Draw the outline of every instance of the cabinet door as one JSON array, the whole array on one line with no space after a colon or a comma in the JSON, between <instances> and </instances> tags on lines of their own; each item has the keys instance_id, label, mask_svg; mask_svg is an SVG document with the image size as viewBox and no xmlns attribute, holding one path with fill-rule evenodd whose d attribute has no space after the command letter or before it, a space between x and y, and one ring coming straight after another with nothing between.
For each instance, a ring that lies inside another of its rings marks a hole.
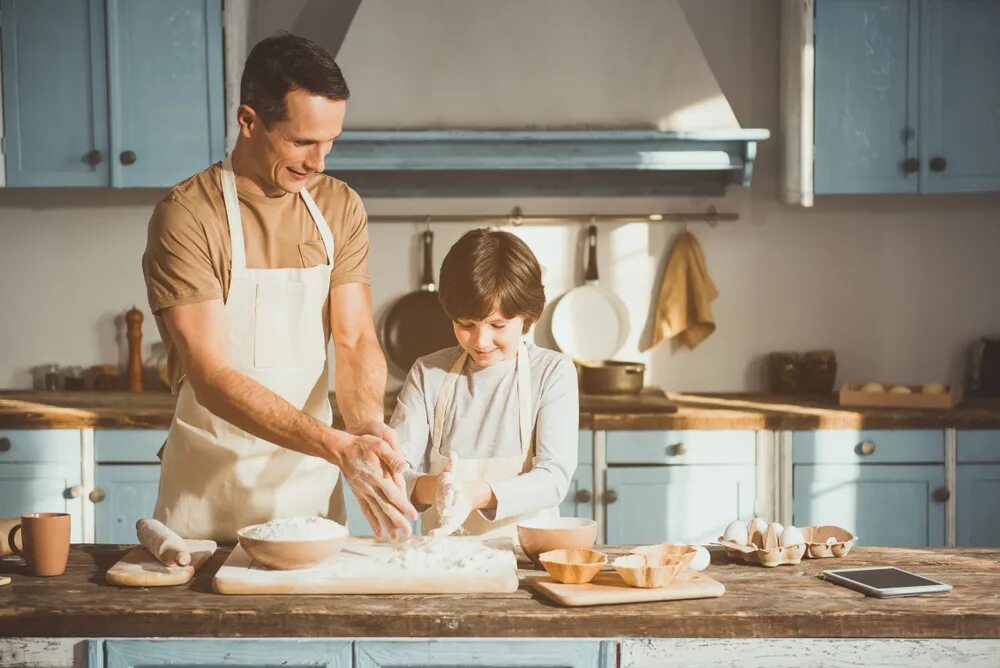
<instances>
[{"instance_id":1,"label":"cabinet door","mask_svg":"<svg viewBox=\"0 0 1000 668\"><path fill-rule=\"evenodd\" d=\"M957 514L956 537L958 546L981 547L1000 547L1000 464L959 464L957 468L957 489L956 508Z\"/></svg>"},{"instance_id":2,"label":"cabinet door","mask_svg":"<svg viewBox=\"0 0 1000 668\"><path fill-rule=\"evenodd\" d=\"M95 538L98 543L137 543L135 525L137 520L144 517L152 517L158 492L160 469L159 465L128 464L124 465L97 465L95 475L96 492L101 492L90 497L95 502Z\"/></svg>"},{"instance_id":3,"label":"cabinet door","mask_svg":"<svg viewBox=\"0 0 1000 668\"><path fill-rule=\"evenodd\" d=\"M995 37L1000 23L1000 3L993 0L927 0L921 22L921 54L923 67L922 108L922 137L921 166L925 192L964 192L1000 190L1000 76L997 69L1000 64L1000 41Z\"/></svg>"},{"instance_id":4,"label":"cabinet door","mask_svg":"<svg viewBox=\"0 0 1000 668\"><path fill-rule=\"evenodd\" d=\"M918 0L817 0L815 20L815 194L860 193L909 193L919 191L918 171L906 171L907 158L917 158L917 58Z\"/></svg>"},{"instance_id":5,"label":"cabinet door","mask_svg":"<svg viewBox=\"0 0 1000 668\"><path fill-rule=\"evenodd\" d=\"M7 186L106 186L109 180L104 0L4 0L0 5L2 16L2 51L4 146Z\"/></svg>"},{"instance_id":6,"label":"cabinet door","mask_svg":"<svg viewBox=\"0 0 1000 668\"><path fill-rule=\"evenodd\" d=\"M108 0L108 39L112 161L111 182L113 186L170 186L224 158L224 112L222 100L222 25L220 0L127 0Z\"/></svg>"},{"instance_id":7,"label":"cabinet door","mask_svg":"<svg viewBox=\"0 0 1000 668\"><path fill-rule=\"evenodd\" d=\"M196 668L227 666L248 668L282 666L292 666L304 668L350 668L352 664L352 644L350 640L335 640L306 638L284 639L216 639L187 638L179 639L134 640L126 639L103 641L104 666L119 668L166 666L185 666ZM91 657L98 652L90 649Z\"/></svg>"},{"instance_id":8,"label":"cabinet door","mask_svg":"<svg viewBox=\"0 0 1000 668\"><path fill-rule=\"evenodd\" d=\"M570 517L593 518L593 468L589 465L579 465L571 482L566 496L559 508L561 517Z\"/></svg>"},{"instance_id":9,"label":"cabinet door","mask_svg":"<svg viewBox=\"0 0 1000 668\"><path fill-rule=\"evenodd\" d=\"M694 465L690 466L612 467L607 470L607 540L609 544L646 544L664 542L703 543L716 540L728 523L738 518L748 519L753 516L755 488L755 467L751 465Z\"/></svg>"},{"instance_id":10,"label":"cabinet door","mask_svg":"<svg viewBox=\"0 0 1000 668\"><path fill-rule=\"evenodd\" d=\"M848 529L858 536L860 544L882 546L942 546L944 542L945 504L933 499L934 491L945 486L944 466L937 465L819 464L815 465L795 465L793 469L793 524L797 526L836 525Z\"/></svg>"},{"instance_id":11,"label":"cabinet door","mask_svg":"<svg viewBox=\"0 0 1000 668\"><path fill-rule=\"evenodd\" d=\"M82 542L82 503L83 493L79 460L71 463L49 462L33 464L0 464L0 517L16 517L29 512L63 512L71 514L71 542Z\"/></svg>"},{"instance_id":12,"label":"cabinet door","mask_svg":"<svg viewBox=\"0 0 1000 668\"><path fill-rule=\"evenodd\" d=\"M436 639L426 640L356 641L354 647L354 668L379 668L420 666L429 668L435 666L449 667L464 666L477 666L487 668L515 668L533 667L558 668L610 668L616 664L614 643L596 640L517 640Z\"/></svg>"}]
</instances>

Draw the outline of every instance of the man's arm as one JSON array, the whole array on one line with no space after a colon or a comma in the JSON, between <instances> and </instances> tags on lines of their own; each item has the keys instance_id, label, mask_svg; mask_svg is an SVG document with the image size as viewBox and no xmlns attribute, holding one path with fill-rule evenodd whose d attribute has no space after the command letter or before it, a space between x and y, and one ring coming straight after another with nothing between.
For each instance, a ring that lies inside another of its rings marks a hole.
<instances>
[{"instance_id":1,"label":"man's arm","mask_svg":"<svg viewBox=\"0 0 1000 668\"><path fill-rule=\"evenodd\" d=\"M280 446L324 459L338 466L358 493L364 496L368 504L367 512L377 520L376 531L383 526L391 536L398 530L408 535L410 529L403 513L415 519L416 512L395 483L383 475L383 468L393 471L405 469L405 459L381 438L368 435L356 436L334 429L297 409L277 394L232 367L229 362L228 333L223 301L215 299L163 309L160 313L180 356L187 379L191 384L199 403L215 415L256 436Z\"/></svg>"}]
</instances>

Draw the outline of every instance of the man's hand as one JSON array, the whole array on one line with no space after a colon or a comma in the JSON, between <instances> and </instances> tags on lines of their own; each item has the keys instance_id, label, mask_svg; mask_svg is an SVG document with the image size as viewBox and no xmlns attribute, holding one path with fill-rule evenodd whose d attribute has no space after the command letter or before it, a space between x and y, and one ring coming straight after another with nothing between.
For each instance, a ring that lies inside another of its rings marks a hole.
<instances>
[{"instance_id":1,"label":"man's hand","mask_svg":"<svg viewBox=\"0 0 1000 668\"><path fill-rule=\"evenodd\" d=\"M417 519L417 513L407 498L400 473L406 466L406 460L384 440L371 435L364 434L350 437L332 456L356 496L363 512L378 537L388 536L393 540L411 535L411 528L406 518Z\"/></svg>"}]
</instances>

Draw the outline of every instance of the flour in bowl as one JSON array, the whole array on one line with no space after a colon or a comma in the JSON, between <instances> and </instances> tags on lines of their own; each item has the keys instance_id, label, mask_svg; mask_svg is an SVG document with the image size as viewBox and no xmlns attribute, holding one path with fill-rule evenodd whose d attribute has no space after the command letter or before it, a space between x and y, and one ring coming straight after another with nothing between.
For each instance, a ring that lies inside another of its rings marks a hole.
<instances>
[{"instance_id":1,"label":"flour in bowl","mask_svg":"<svg viewBox=\"0 0 1000 668\"><path fill-rule=\"evenodd\" d=\"M349 534L346 527L334 521L319 517L298 517L272 520L266 523L250 526L243 531L243 535L252 539L280 541L298 541L321 540L340 537Z\"/></svg>"}]
</instances>

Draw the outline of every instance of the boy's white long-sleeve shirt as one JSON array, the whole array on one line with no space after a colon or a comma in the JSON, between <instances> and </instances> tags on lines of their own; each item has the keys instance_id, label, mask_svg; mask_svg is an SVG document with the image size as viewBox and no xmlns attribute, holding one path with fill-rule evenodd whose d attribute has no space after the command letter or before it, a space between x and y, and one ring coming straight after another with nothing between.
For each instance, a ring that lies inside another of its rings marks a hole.
<instances>
[{"instance_id":1,"label":"boy's white long-sleeve shirt","mask_svg":"<svg viewBox=\"0 0 1000 668\"><path fill-rule=\"evenodd\" d=\"M577 372L570 358L560 353L526 343L530 367L532 394L531 422L533 426L535 454L531 471L490 483L498 502L496 512L483 511L487 518L497 520L558 505L566 494L577 465L579 408ZM446 457L453 449L461 458L483 458L514 455L521 452L515 360L507 360L482 368L469 358L457 382L453 398L445 413L440 453ZM400 392L390 424L396 431L410 467L404 474L409 495L421 471L426 471L435 403L446 375L463 350L458 345L418 359L410 371Z\"/></svg>"}]
</instances>

